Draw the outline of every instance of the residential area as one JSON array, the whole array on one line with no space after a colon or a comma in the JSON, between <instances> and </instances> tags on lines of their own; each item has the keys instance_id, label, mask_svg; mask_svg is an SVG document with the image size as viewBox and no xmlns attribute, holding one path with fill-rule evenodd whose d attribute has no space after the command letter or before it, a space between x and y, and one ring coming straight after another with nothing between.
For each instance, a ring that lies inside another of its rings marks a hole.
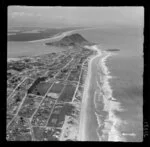
<instances>
[{"instance_id":1,"label":"residential area","mask_svg":"<svg viewBox=\"0 0 150 147\"><path fill-rule=\"evenodd\" d=\"M68 130L73 127L66 128L66 124L72 126L79 123L80 108L81 104L82 96L84 87L83 86L87 72L89 56L90 58L94 53L94 51L81 47L77 47L79 48L49 54L32 57L27 57L21 58L17 61L9 61L7 68L7 133L7 140L11 141L15 140L36 141L46 141L63 140L67 140L67 136L72 133L73 130Z\"/></svg>"}]
</instances>

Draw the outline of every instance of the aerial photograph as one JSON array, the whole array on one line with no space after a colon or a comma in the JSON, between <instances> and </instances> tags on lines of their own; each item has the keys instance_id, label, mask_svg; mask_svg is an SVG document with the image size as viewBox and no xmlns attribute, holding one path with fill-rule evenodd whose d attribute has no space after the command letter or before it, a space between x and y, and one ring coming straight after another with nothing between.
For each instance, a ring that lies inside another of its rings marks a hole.
<instances>
[{"instance_id":1,"label":"aerial photograph","mask_svg":"<svg viewBox=\"0 0 150 147\"><path fill-rule=\"evenodd\" d=\"M28 6L15 5L7 7L7 88L6 123L6 141L71 141L118 142L143 142L143 40L144 18L144 8L140 6L104 7L98 7L91 6L87 7L69 6Z\"/></svg>"}]
</instances>

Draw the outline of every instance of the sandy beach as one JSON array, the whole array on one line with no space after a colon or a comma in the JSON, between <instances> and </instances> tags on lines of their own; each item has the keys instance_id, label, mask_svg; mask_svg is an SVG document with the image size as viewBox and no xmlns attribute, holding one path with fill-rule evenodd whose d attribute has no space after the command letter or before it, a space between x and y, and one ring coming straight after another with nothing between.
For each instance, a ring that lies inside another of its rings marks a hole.
<instances>
[{"instance_id":1,"label":"sandy beach","mask_svg":"<svg viewBox=\"0 0 150 147\"><path fill-rule=\"evenodd\" d=\"M92 63L94 59L101 56L101 52L100 51L97 47L96 45L92 46L86 46L86 48L94 50L95 50L99 53L95 56L91 57L90 61L89 59L88 68L88 72L85 82L85 84L83 96L81 107L80 118L79 134L79 137L80 141L86 141L86 137L85 133L86 129L87 117L87 111L88 107L87 109L88 101L88 92L90 84L91 76L91 71L92 73L91 69Z\"/></svg>"}]
</instances>

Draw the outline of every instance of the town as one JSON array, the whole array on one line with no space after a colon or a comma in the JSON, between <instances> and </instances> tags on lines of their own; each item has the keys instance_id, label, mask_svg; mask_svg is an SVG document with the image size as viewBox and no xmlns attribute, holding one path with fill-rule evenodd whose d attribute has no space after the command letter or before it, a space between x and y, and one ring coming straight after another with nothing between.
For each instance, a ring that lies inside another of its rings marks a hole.
<instances>
[{"instance_id":1,"label":"town","mask_svg":"<svg viewBox=\"0 0 150 147\"><path fill-rule=\"evenodd\" d=\"M7 140L12 141L40 141L73 140L77 140L77 136L79 123L80 112L85 80L88 68L88 61L90 57L96 54L96 51L90 50L82 46L73 46L72 48L64 51L31 57L24 57L17 61L9 61L7 68Z\"/></svg>"}]
</instances>

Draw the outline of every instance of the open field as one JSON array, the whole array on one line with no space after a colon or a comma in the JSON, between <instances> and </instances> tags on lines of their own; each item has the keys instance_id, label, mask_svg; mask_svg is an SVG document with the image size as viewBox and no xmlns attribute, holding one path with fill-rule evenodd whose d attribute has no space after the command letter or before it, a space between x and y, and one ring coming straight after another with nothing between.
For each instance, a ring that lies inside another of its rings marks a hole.
<instances>
[{"instance_id":1,"label":"open field","mask_svg":"<svg viewBox=\"0 0 150 147\"><path fill-rule=\"evenodd\" d=\"M68 102L72 101L73 96L76 88L77 87L71 84L67 84L63 91L58 100L58 102Z\"/></svg>"}]
</instances>

